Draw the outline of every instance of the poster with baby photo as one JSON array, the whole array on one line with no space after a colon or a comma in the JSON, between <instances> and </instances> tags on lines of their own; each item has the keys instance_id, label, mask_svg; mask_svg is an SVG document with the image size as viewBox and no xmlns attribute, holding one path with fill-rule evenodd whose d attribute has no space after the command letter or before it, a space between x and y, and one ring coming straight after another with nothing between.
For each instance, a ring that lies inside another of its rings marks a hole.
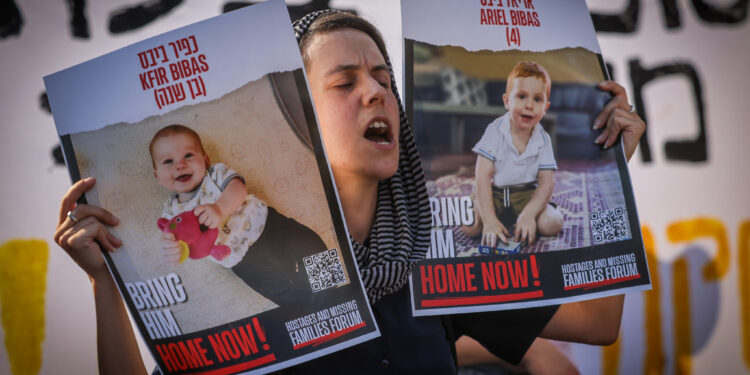
<instances>
[{"instance_id":1,"label":"poster with baby photo","mask_svg":"<svg viewBox=\"0 0 750 375\"><path fill-rule=\"evenodd\" d=\"M72 180L96 177L96 186L84 195L87 203L103 207L121 220L111 231L124 245L105 257L133 319L162 372L216 374L272 372L376 337L380 335L358 275L322 145L303 71L303 64L283 1L268 1L163 34L45 77L50 102Z\"/></svg>"},{"instance_id":2,"label":"poster with baby photo","mask_svg":"<svg viewBox=\"0 0 750 375\"><path fill-rule=\"evenodd\" d=\"M424 169L430 201L433 227L428 258L416 266L411 275L412 304L415 315L475 312L556 304L648 289L650 281L624 150L619 141L611 145L600 142L601 129L594 129L595 118L612 97L596 85L608 78L585 1L525 0L416 0L402 2L405 63L405 96L408 116L412 122Z\"/></svg>"}]
</instances>

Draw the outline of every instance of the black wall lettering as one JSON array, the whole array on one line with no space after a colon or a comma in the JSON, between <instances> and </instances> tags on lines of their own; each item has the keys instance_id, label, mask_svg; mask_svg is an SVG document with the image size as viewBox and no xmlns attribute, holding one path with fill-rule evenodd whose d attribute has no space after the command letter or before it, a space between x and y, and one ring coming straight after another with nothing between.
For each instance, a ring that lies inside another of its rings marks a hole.
<instances>
[{"instance_id":1,"label":"black wall lettering","mask_svg":"<svg viewBox=\"0 0 750 375\"><path fill-rule=\"evenodd\" d=\"M147 0L137 5L125 7L114 11L110 14L109 25L109 31L114 34L135 30L144 26L150 23L159 17L165 15L182 3L182 0L164 0L152 1Z\"/></svg>"},{"instance_id":2,"label":"black wall lettering","mask_svg":"<svg viewBox=\"0 0 750 375\"><path fill-rule=\"evenodd\" d=\"M352 10L333 8L329 5L330 0L312 0L307 3L299 5L287 5L291 20L294 21L301 18L305 15L312 12L325 9L335 9L356 14L356 12ZM223 9L223 13L226 13L258 2L253 1L231 1L224 4Z\"/></svg>"},{"instance_id":3,"label":"black wall lettering","mask_svg":"<svg viewBox=\"0 0 750 375\"><path fill-rule=\"evenodd\" d=\"M20 35L21 29L23 25L23 19L19 9L14 0L0 0L0 38L5 38L11 36L15 36Z\"/></svg>"},{"instance_id":4,"label":"black wall lettering","mask_svg":"<svg viewBox=\"0 0 750 375\"><path fill-rule=\"evenodd\" d=\"M714 6L704 0L691 0L694 8L699 18L707 23L736 24L746 21L750 0L738 0L733 4L726 6ZM637 29L638 24L639 4L639 0L629 0L628 4L621 13L612 15L608 14L591 13L592 19L596 30L602 32L631 33ZM680 10L676 0L661 0L664 20L667 29L675 29L681 27L681 19Z\"/></svg>"},{"instance_id":5,"label":"black wall lettering","mask_svg":"<svg viewBox=\"0 0 750 375\"><path fill-rule=\"evenodd\" d=\"M669 29L679 28L681 26L681 22L679 9L677 5L676 0L661 0L662 5L664 18L666 26Z\"/></svg>"},{"instance_id":6,"label":"black wall lettering","mask_svg":"<svg viewBox=\"0 0 750 375\"><path fill-rule=\"evenodd\" d=\"M39 101L40 109L51 115L51 109L46 91L44 91L40 94Z\"/></svg>"},{"instance_id":7,"label":"black wall lettering","mask_svg":"<svg viewBox=\"0 0 750 375\"><path fill-rule=\"evenodd\" d=\"M71 17L70 22L72 36L78 38L86 39L90 38L89 28L87 19L85 15L85 0L66 0Z\"/></svg>"},{"instance_id":8,"label":"black wall lettering","mask_svg":"<svg viewBox=\"0 0 750 375\"><path fill-rule=\"evenodd\" d=\"M639 0L629 0L628 4L625 8L622 13L612 15L606 14L591 13L594 26L596 31L605 32L630 33L635 31L637 27L640 4Z\"/></svg>"},{"instance_id":9,"label":"black wall lettering","mask_svg":"<svg viewBox=\"0 0 750 375\"><path fill-rule=\"evenodd\" d=\"M606 62L605 65L607 72L609 75L609 79L614 80L615 80L615 71L613 66L610 62Z\"/></svg>"},{"instance_id":10,"label":"black wall lettering","mask_svg":"<svg viewBox=\"0 0 750 375\"><path fill-rule=\"evenodd\" d=\"M55 166L65 166L64 159L60 144L56 144L51 151L51 155ZM48 97L46 92L42 92L39 97L39 105L42 110L51 115L51 106L50 108Z\"/></svg>"},{"instance_id":11,"label":"black wall lettering","mask_svg":"<svg viewBox=\"0 0 750 375\"><path fill-rule=\"evenodd\" d=\"M747 17L748 6L749 0L737 0L734 4L723 7L714 6L707 3L703 0L692 0L692 3L699 17L704 21L710 23L717 23L736 24L744 21Z\"/></svg>"},{"instance_id":12,"label":"black wall lettering","mask_svg":"<svg viewBox=\"0 0 750 375\"><path fill-rule=\"evenodd\" d=\"M648 123L643 95L643 87L648 83L659 78L671 75L684 75L693 86L694 106L687 105L683 108L695 108L697 113L699 132L695 139L667 141L664 147L667 160L698 162L707 161L707 136L702 87L696 70L689 63L676 63L659 66L649 69L644 68L638 59L631 59L629 63L630 73L638 114ZM652 156L647 134L648 128L640 142L641 157L644 162L652 162Z\"/></svg>"}]
</instances>

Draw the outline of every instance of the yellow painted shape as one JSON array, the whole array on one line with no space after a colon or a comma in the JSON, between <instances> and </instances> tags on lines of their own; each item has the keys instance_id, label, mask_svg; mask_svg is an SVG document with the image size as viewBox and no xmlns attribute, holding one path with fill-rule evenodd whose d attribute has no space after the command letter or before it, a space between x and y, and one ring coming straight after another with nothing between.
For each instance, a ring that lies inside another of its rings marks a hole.
<instances>
[{"instance_id":1,"label":"yellow painted shape","mask_svg":"<svg viewBox=\"0 0 750 375\"><path fill-rule=\"evenodd\" d=\"M602 348L602 374L609 375L614 375L618 374L620 354L620 344L621 340L618 336L618 338L612 345L606 346ZM622 332L621 334L619 336L622 336Z\"/></svg>"},{"instance_id":2,"label":"yellow painted shape","mask_svg":"<svg viewBox=\"0 0 750 375\"><path fill-rule=\"evenodd\" d=\"M44 303L48 257L48 245L42 240L24 240L16 239L3 243L0 247L0 312L5 338L5 347L7 351L12 375L30 375L39 373L42 363L42 345L45 333L44 328Z\"/></svg>"},{"instance_id":3,"label":"yellow painted shape","mask_svg":"<svg viewBox=\"0 0 750 375\"><path fill-rule=\"evenodd\" d=\"M689 283L688 261L684 258L678 258L673 265L673 290L675 353L676 365L675 374L680 375L689 375L691 372L691 317L689 295L690 288Z\"/></svg>"},{"instance_id":4,"label":"yellow painted shape","mask_svg":"<svg viewBox=\"0 0 750 375\"><path fill-rule=\"evenodd\" d=\"M652 286L652 290L644 292L644 303L645 315L644 328L646 339L644 367L644 374L651 375L663 374L665 363L666 362L662 342L662 335L660 301L660 278L657 253L653 234L648 226L642 226L642 233Z\"/></svg>"},{"instance_id":5,"label":"yellow painted shape","mask_svg":"<svg viewBox=\"0 0 750 375\"><path fill-rule=\"evenodd\" d=\"M181 240L178 242L180 250L180 254L179 263L182 263L188 259L190 250L189 251L189 247L187 243Z\"/></svg>"},{"instance_id":6,"label":"yellow painted shape","mask_svg":"<svg viewBox=\"0 0 750 375\"><path fill-rule=\"evenodd\" d=\"M740 224L738 238L738 273L739 293L741 310L740 315L742 328L743 348L743 355L746 367L750 368L750 220L746 220Z\"/></svg>"},{"instance_id":7,"label":"yellow painted shape","mask_svg":"<svg viewBox=\"0 0 750 375\"><path fill-rule=\"evenodd\" d=\"M720 279L726 275L728 271L730 262L730 253L727 232L722 222L716 219L700 217L694 219L676 222L668 226L667 231L668 240L674 243L692 241L699 238L709 237L715 240L717 247L717 252L715 257L703 267L703 276L706 281Z\"/></svg>"}]
</instances>

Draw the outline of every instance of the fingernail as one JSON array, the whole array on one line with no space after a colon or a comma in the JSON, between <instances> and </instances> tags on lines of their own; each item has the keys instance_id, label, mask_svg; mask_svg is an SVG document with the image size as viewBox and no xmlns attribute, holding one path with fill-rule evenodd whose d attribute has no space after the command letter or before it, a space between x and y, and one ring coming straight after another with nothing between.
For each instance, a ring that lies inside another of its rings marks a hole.
<instances>
[{"instance_id":1,"label":"fingernail","mask_svg":"<svg viewBox=\"0 0 750 375\"><path fill-rule=\"evenodd\" d=\"M595 130L599 128L602 124L603 123L602 120L598 119L596 119L593 125L593 129Z\"/></svg>"},{"instance_id":2,"label":"fingernail","mask_svg":"<svg viewBox=\"0 0 750 375\"><path fill-rule=\"evenodd\" d=\"M596 144L601 144L603 140L602 137L603 136L600 136L598 137L594 140L595 145Z\"/></svg>"},{"instance_id":3,"label":"fingernail","mask_svg":"<svg viewBox=\"0 0 750 375\"><path fill-rule=\"evenodd\" d=\"M119 224L120 220L115 216L113 216L113 222L115 226Z\"/></svg>"}]
</instances>

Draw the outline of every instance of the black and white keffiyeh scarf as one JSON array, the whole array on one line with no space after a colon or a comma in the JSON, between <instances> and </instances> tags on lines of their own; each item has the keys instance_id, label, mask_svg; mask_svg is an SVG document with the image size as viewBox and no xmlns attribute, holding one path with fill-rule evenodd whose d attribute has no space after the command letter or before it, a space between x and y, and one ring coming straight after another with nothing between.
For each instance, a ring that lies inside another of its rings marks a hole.
<instances>
[{"instance_id":1,"label":"black and white keffiyeh scarf","mask_svg":"<svg viewBox=\"0 0 750 375\"><path fill-rule=\"evenodd\" d=\"M431 222L429 203L419 156L412 131L405 114L396 86L391 63L388 57L384 56L391 75L391 87L399 106L400 122L400 145L399 166L395 175L379 183L375 220L366 246L351 239L362 280L371 303L375 302L385 295L395 292L404 286L415 263L424 258L429 246ZM334 10L323 10L308 14L294 23L294 31L298 42L317 18L326 14L339 12Z\"/></svg>"}]
</instances>

